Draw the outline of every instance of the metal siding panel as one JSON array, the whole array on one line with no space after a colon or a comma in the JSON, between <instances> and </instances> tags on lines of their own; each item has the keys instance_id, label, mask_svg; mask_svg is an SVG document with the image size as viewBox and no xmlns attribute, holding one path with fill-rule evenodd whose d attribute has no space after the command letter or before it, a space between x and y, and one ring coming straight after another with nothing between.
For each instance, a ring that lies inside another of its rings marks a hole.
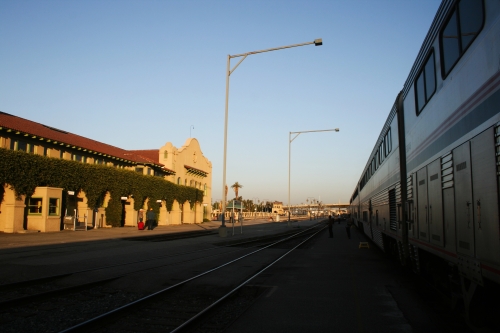
<instances>
[{"instance_id":1,"label":"metal siding panel","mask_svg":"<svg viewBox=\"0 0 500 333\"><path fill-rule=\"evenodd\" d=\"M444 245L443 236L443 208L441 178L441 158L428 165L427 169L428 171L428 200L429 204L428 208L429 218L430 240L431 243L436 245L443 246Z\"/></svg>"},{"instance_id":2,"label":"metal siding panel","mask_svg":"<svg viewBox=\"0 0 500 333\"><path fill-rule=\"evenodd\" d=\"M456 248L456 240L455 217L455 205L454 188L448 188L443 190L443 201L444 229L445 235L444 233L445 248L451 252L455 252Z\"/></svg>"},{"instance_id":3,"label":"metal siding panel","mask_svg":"<svg viewBox=\"0 0 500 333\"><path fill-rule=\"evenodd\" d=\"M475 226L476 257L482 260L497 264L500 263L499 218L498 209L498 195L496 169L495 142L494 131L492 127L471 140L471 151L474 204Z\"/></svg>"},{"instance_id":4,"label":"metal siding panel","mask_svg":"<svg viewBox=\"0 0 500 333\"><path fill-rule=\"evenodd\" d=\"M428 203L427 180L427 168L425 167L417 171L417 199L418 197L417 206L417 212L418 238L422 240L429 241L428 211Z\"/></svg>"},{"instance_id":5,"label":"metal siding panel","mask_svg":"<svg viewBox=\"0 0 500 333\"><path fill-rule=\"evenodd\" d=\"M455 210L457 238L457 252L465 255L474 256L474 219L472 199L471 169L470 166L470 146L468 141L460 146L453 150L454 168L455 196Z\"/></svg>"}]
</instances>

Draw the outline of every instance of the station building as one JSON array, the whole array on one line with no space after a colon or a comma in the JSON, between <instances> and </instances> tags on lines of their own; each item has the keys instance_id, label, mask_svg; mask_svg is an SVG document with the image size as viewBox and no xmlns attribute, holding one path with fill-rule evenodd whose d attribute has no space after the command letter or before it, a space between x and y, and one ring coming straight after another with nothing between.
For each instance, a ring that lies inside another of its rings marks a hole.
<instances>
[{"instance_id":1,"label":"station building","mask_svg":"<svg viewBox=\"0 0 500 333\"><path fill-rule=\"evenodd\" d=\"M146 175L157 176L176 184L193 187L203 191L203 202L193 203L175 202L169 212L164 204L160 209L158 220L159 225L187 223L200 223L211 215L211 200L212 164L203 154L197 139L189 137L181 148L177 148L169 142L158 149L140 150L126 150L74 134L66 131L18 117L4 112L0 112L0 149L23 151L27 153L90 164L99 164L114 168L130 170ZM64 213L61 208L63 197L63 188L37 187L34 194L28 198L24 196L18 197L8 184L0 184L4 199L0 204L0 232L20 232L31 230L44 232L61 230ZM106 207L101 207L96 211L88 207L84 191L76 192L80 222L84 219L86 225L106 227ZM135 226L142 215L142 208L138 213L129 202L134 198L121 198L128 203L126 217L123 226ZM143 209L147 208L146 202Z\"/></svg>"}]
</instances>

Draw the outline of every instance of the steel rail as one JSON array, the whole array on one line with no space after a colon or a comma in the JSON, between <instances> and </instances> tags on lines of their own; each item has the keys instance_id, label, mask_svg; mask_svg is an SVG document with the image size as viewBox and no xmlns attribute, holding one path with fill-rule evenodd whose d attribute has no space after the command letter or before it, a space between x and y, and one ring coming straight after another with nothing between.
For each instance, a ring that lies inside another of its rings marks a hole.
<instances>
[{"instance_id":1,"label":"steel rail","mask_svg":"<svg viewBox=\"0 0 500 333\"><path fill-rule=\"evenodd\" d=\"M147 300L149 300L156 296L160 295L170 290L185 284L191 281L213 272L229 265L270 247L288 240L317 227L320 224L318 224L311 227L291 236L278 241L259 249L249 253L223 264L187 279L143 297L95 317L76 325L61 331L58 333L64 333L69 332L76 331L95 323L100 320L115 314ZM323 227L320 231L324 229Z\"/></svg>"},{"instance_id":2,"label":"steel rail","mask_svg":"<svg viewBox=\"0 0 500 333\"><path fill-rule=\"evenodd\" d=\"M269 268L289 254L298 247L310 240L313 237L326 228L325 226L319 230L315 233L307 238L278 258L271 263L249 278L243 282L235 288L216 301L182 324L170 332L171 333L177 332L191 323L208 311L224 300L235 292L240 289L246 284Z\"/></svg>"},{"instance_id":3,"label":"steel rail","mask_svg":"<svg viewBox=\"0 0 500 333\"><path fill-rule=\"evenodd\" d=\"M45 297L50 297L56 295L73 291L80 289L89 287L121 278L127 275L167 266L176 265L198 260L200 260L216 256L230 254L263 245L257 245L247 248L237 249L237 250L214 254L197 258L165 264L139 269L112 277L104 279L73 286L60 288L35 294L24 296L18 298L8 299L0 302L0 306L13 305L20 303L31 301ZM258 242L260 239L249 240L251 241L240 242L223 247L233 247L238 245ZM202 251L204 249L182 253L180 254L189 254ZM289 236L289 239L297 236L297 233ZM141 263L151 260L145 260L137 262ZM68 274L61 277L69 276L73 274ZM41 279L46 281L46 278ZM268 244L272 242L265 242ZM87 269L83 272L89 271ZM114 265L108 267L114 267Z\"/></svg>"}]
</instances>

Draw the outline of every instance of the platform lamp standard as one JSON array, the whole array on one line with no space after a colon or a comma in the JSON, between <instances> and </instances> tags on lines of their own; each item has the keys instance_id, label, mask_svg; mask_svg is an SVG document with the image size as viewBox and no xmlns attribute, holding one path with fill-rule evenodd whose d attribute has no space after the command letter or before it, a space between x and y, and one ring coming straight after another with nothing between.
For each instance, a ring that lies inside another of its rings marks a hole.
<instances>
[{"instance_id":1,"label":"platform lamp standard","mask_svg":"<svg viewBox=\"0 0 500 333\"><path fill-rule=\"evenodd\" d=\"M288 181L288 224L289 228L291 226L290 217L290 184L291 164L291 144L301 133L322 132L327 132L332 131L339 132L339 127L334 129L319 130L303 131L293 132L289 132L289 160ZM296 134L293 137L292 139L292 134Z\"/></svg>"},{"instance_id":2,"label":"platform lamp standard","mask_svg":"<svg viewBox=\"0 0 500 333\"><path fill-rule=\"evenodd\" d=\"M253 196L252 201L254 208L255 215L254 216L254 220L256 219L257 211L257 206L260 201L259 197L254 197Z\"/></svg>"},{"instance_id":3,"label":"platform lamp standard","mask_svg":"<svg viewBox=\"0 0 500 333\"><path fill-rule=\"evenodd\" d=\"M229 87L229 77L245 58L249 55L267 52L291 48L309 45L322 46L322 39L316 39L313 41L299 44L295 44L284 46L267 49L240 54L232 55L227 56L226 83L225 115L224 136L224 144L223 167L223 176L222 193L224 193L226 185L226 170L227 148L227 138L228 116L228 109ZM224 220L219 230L219 235L222 237L227 237L227 232L226 228ZM231 58L237 58L242 56L242 58L231 70L230 63ZM226 204L227 203L223 202L222 213L225 213Z\"/></svg>"}]
</instances>

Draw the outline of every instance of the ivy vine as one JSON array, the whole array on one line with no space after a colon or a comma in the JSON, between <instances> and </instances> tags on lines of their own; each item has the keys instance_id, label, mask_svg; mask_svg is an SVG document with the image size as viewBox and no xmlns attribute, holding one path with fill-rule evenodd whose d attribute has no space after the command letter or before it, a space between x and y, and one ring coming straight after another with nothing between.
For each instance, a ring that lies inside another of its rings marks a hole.
<instances>
[{"instance_id":1,"label":"ivy vine","mask_svg":"<svg viewBox=\"0 0 500 333\"><path fill-rule=\"evenodd\" d=\"M108 224L114 226L120 225L122 207L120 197L133 195L134 201L134 209L138 210L143 207L145 200L150 197L148 204L157 214L159 210L158 198L167 202L167 209L171 211L174 200L182 204L188 200L192 204L203 202L203 191L191 187L175 184L156 176L143 175L136 172L102 165L94 165L30 154L19 151L14 151L0 148L0 186L7 184L13 189L18 196L22 195L31 196L37 187L42 186L63 188L64 191L84 191L88 200L88 206L93 209L102 207L105 194L109 191L111 198L106 209L106 219ZM2 202L4 193L0 190L0 202Z\"/></svg>"}]
</instances>

